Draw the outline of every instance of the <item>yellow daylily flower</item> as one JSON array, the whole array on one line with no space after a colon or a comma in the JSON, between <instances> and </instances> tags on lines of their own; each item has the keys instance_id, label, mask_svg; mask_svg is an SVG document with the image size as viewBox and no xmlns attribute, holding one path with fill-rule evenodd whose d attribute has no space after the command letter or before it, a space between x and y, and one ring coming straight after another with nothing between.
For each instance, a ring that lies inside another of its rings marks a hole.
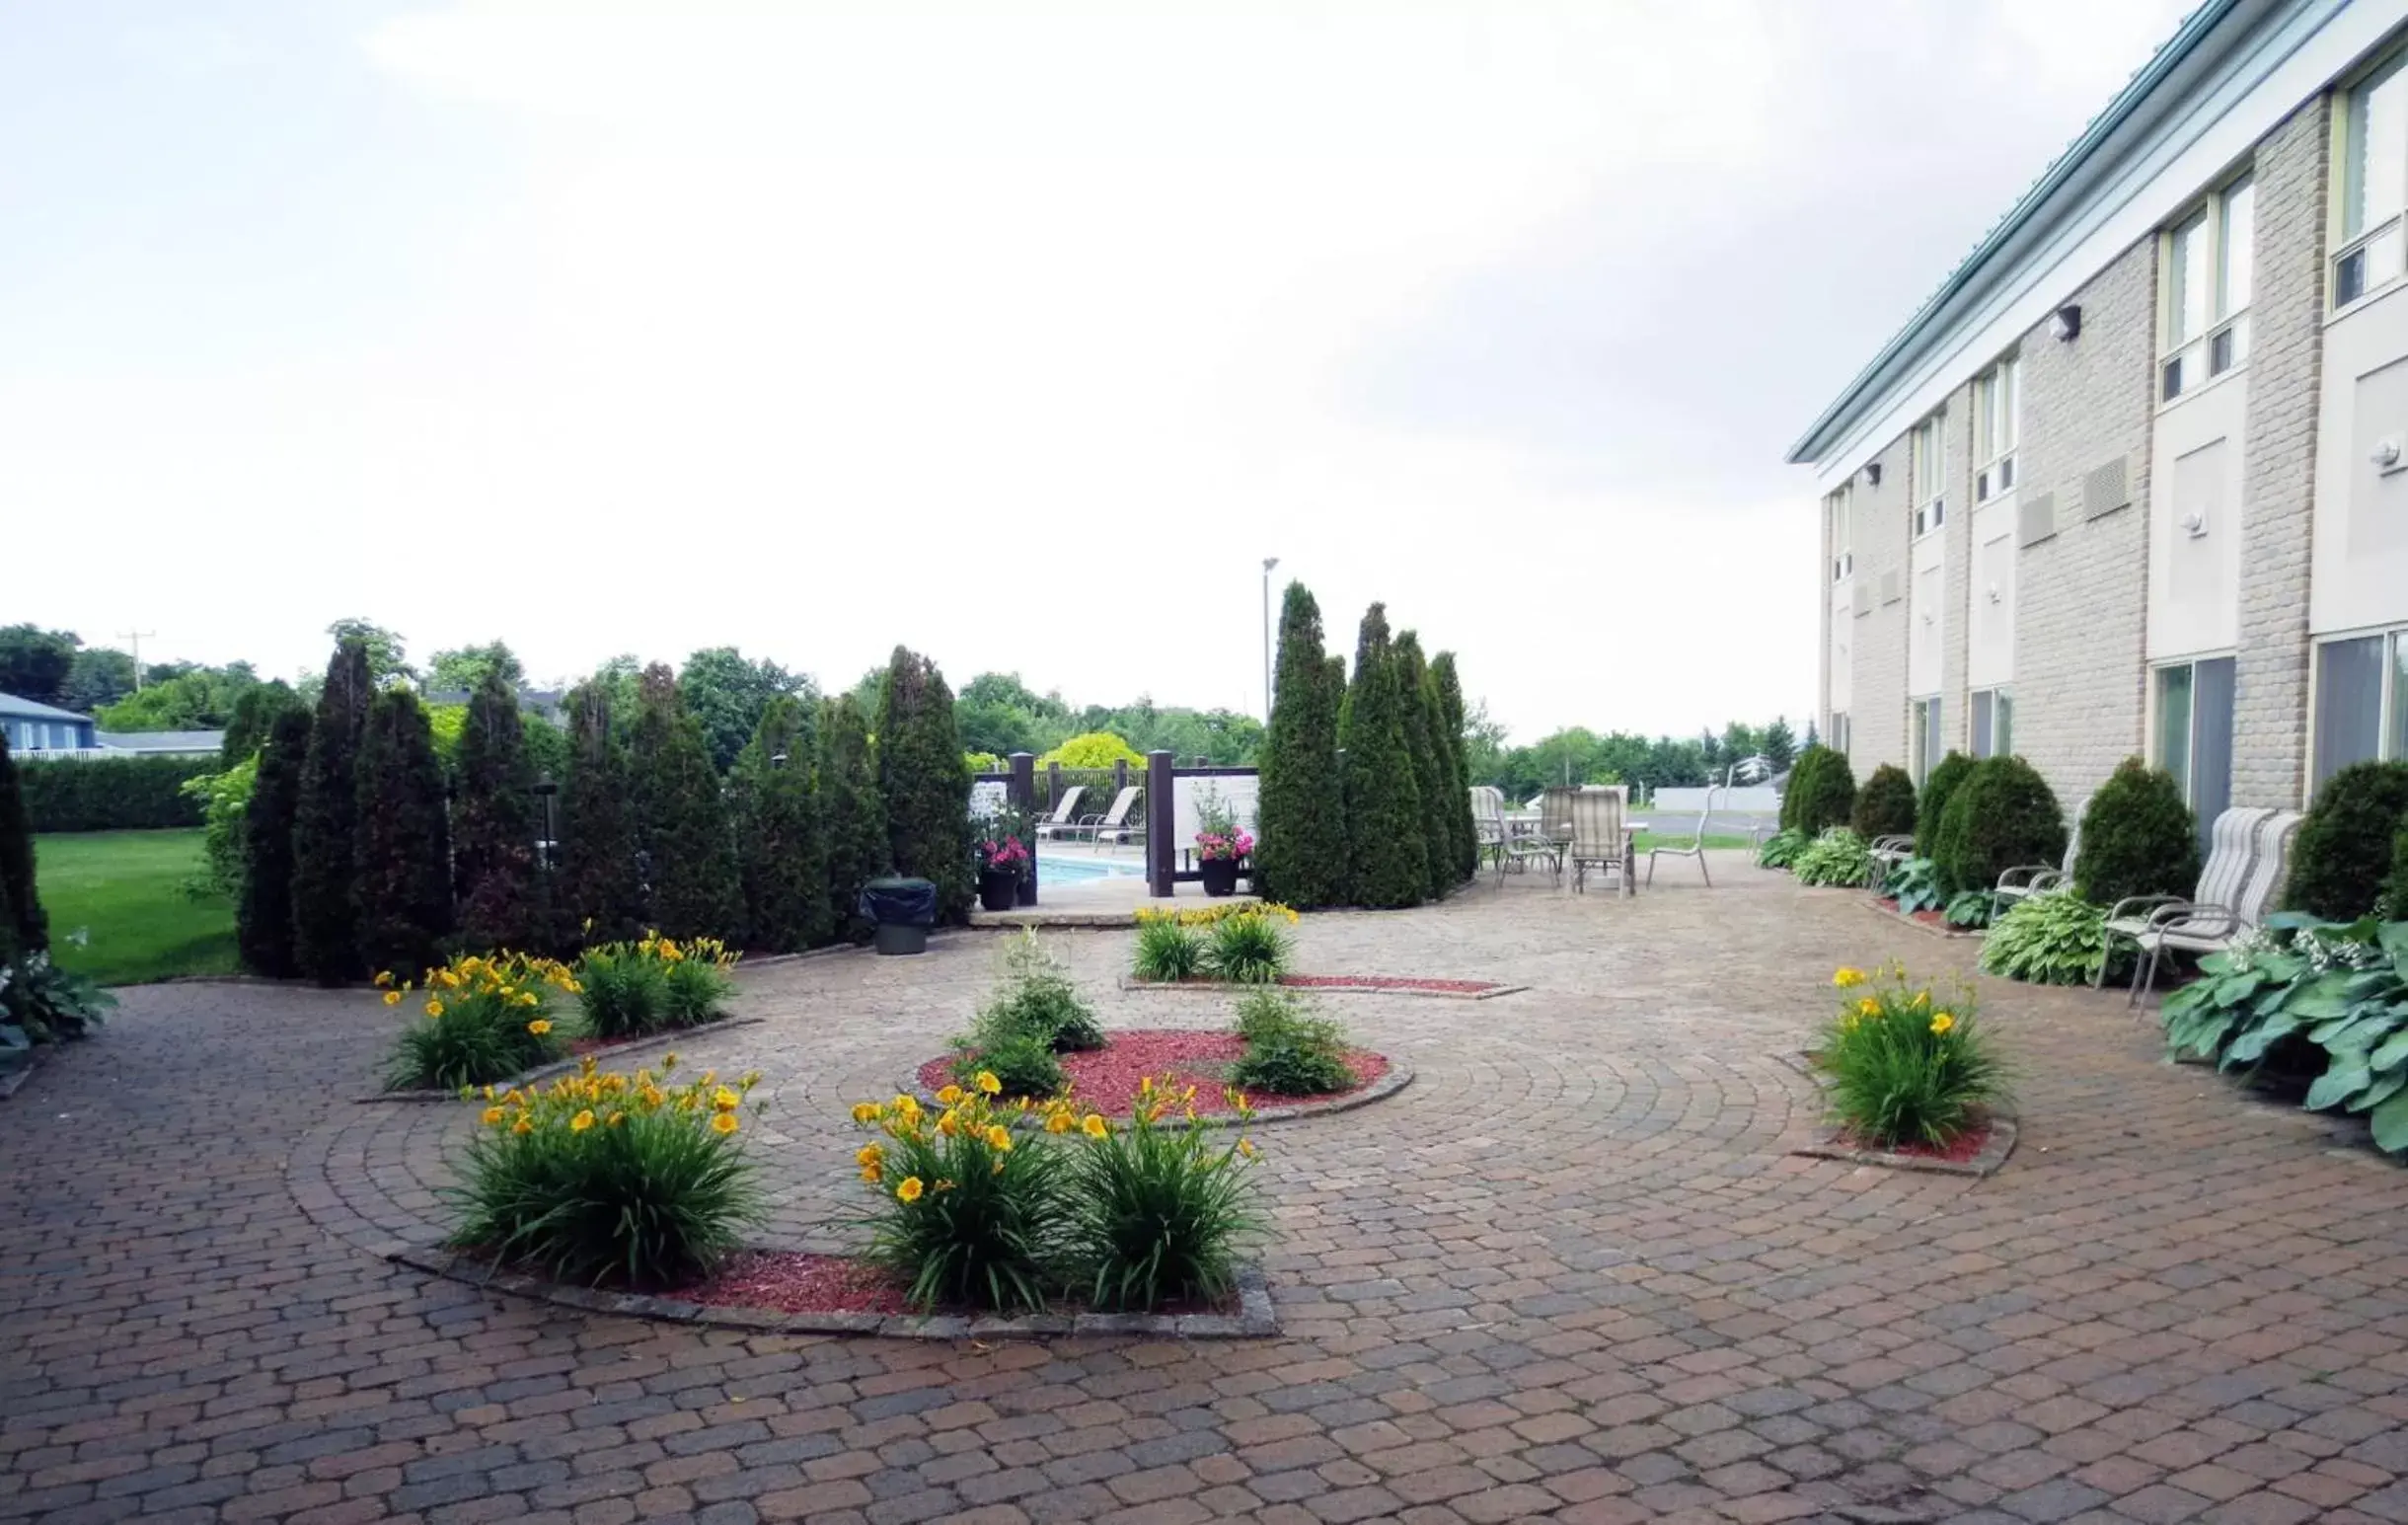
<instances>
[{"instance_id":1,"label":"yellow daylily flower","mask_svg":"<svg viewBox=\"0 0 2408 1525\"><path fill-rule=\"evenodd\" d=\"M920 1178L914 1176L905 1179L896 1188L896 1197L906 1203L917 1202L925 1192L925 1184Z\"/></svg>"},{"instance_id":2,"label":"yellow daylily flower","mask_svg":"<svg viewBox=\"0 0 2408 1525\"><path fill-rule=\"evenodd\" d=\"M1935 1035L1943 1035L1953 1029L1955 1023L1954 1016L1944 1010L1935 1014L1929 1026L1929 1030Z\"/></svg>"},{"instance_id":3,"label":"yellow daylily flower","mask_svg":"<svg viewBox=\"0 0 2408 1525\"><path fill-rule=\"evenodd\" d=\"M593 1112L589 1109L580 1109L570 1120L570 1131L580 1133L591 1128L596 1120Z\"/></svg>"},{"instance_id":4,"label":"yellow daylily flower","mask_svg":"<svg viewBox=\"0 0 2408 1525\"><path fill-rule=\"evenodd\" d=\"M1009 1130L1001 1125L992 1125L986 1130L985 1139L990 1148L998 1152L1009 1152L1013 1147L1013 1141Z\"/></svg>"},{"instance_id":5,"label":"yellow daylily flower","mask_svg":"<svg viewBox=\"0 0 2408 1525\"><path fill-rule=\"evenodd\" d=\"M398 990L387 990L382 997L384 1004L388 1006L396 1006L402 1001L402 993Z\"/></svg>"},{"instance_id":6,"label":"yellow daylily flower","mask_svg":"<svg viewBox=\"0 0 2408 1525\"><path fill-rule=\"evenodd\" d=\"M999 1077L990 1071L981 1070L975 1075L974 1082L977 1091L990 1096L999 1095L1003 1088Z\"/></svg>"},{"instance_id":7,"label":"yellow daylily flower","mask_svg":"<svg viewBox=\"0 0 2408 1525\"><path fill-rule=\"evenodd\" d=\"M738 1130L740 1122L736 1113L732 1111L718 1111L714 1114L712 1125L714 1131L723 1136L732 1134Z\"/></svg>"},{"instance_id":8,"label":"yellow daylily flower","mask_svg":"<svg viewBox=\"0 0 2408 1525\"><path fill-rule=\"evenodd\" d=\"M534 1035L541 1036L548 1034L553 1030L553 1024L547 1020L538 1019L527 1024L527 1030Z\"/></svg>"},{"instance_id":9,"label":"yellow daylily flower","mask_svg":"<svg viewBox=\"0 0 2408 1525\"><path fill-rule=\"evenodd\" d=\"M936 1101L946 1107L957 1106L964 1099L965 1095L957 1085L948 1084L936 1093Z\"/></svg>"},{"instance_id":10,"label":"yellow daylily flower","mask_svg":"<svg viewBox=\"0 0 2408 1525\"><path fill-rule=\"evenodd\" d=\"M1104 1138L1109 1132L1108 1124L1100 1114L1090 1112L1084 1119L1081 1125L1083 1132L1089 1137L1094 1139Z\"/></svg>"},{"instance_id":11,"label":"yellow daylily flower","mask_svg":"<svg viewBox=\"0 0 2408 1525\"><path fill-rule=\"evenodd\" d=\"M852 1111L853 1120L859 1124L866 1124L878 1120L883 1114L884 1109L878 1103L865 1102L854 1105Z\"/></svg>"},{"instance_id":12,"label":"yellow daylily flower","mask_svg":"<svg viewBox=\"0 0 2408 1525\"><path fill-rule=\"evenodd\" d=\"M1837 970L1833 977L1833 985L1843 988L1850 988L1864 983L1866 977L1862 970L1844 966Z\"/></svg>"},{"instance_id":13,"label":"yellow daylily flower","mask_svg":"<svg viewBox=\"0 0 2408 1525\"><path fill-rule=\"evenodd\" d=\"M497 1106L487 1107L480 1116L484 1124L490 1126L500 1124L506 1115L505 1109Z\"/></svg>"}]
</instances>

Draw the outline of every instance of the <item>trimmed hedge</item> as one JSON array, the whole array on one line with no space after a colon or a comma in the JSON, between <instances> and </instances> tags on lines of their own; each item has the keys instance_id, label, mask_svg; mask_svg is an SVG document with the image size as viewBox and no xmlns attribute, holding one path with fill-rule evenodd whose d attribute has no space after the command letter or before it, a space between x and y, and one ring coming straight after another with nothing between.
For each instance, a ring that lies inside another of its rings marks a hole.
<instances>
[{"instance_id":1,"label":"trimmed hedge","mask_svg":"<svg viewBox=\"0 0 2408 1525\"><path fill-rule=\"evenodd\" d=\"M19 759L21 788L32 832L39 833L139 829L197 828L203 824L201 801L183 795L182 786L189 780L219 771L218 757L210 754L189 756L152 755L83 761Z\"/></svg>"},{"instance_id":2,"label":"trimmed hedge","mask_svg":"<svg viewBox=\"0 0 2408 1525\"><path fill-rule=\"evenodd\" d=\"M2194 893L2200 869L2196 820L2172 776L2134 757L2127 759L2093 797L2083 814L2074 875L2075 890L2095 905L2111 906L2126 896Z\"/></svg>"},{"instance_id":3,"label":"trimmed hedge","mask_svg":"<svg viewBox=\"0 0 2408 1525\"><path fill-rule=\"evenodd\" d=\"M1922 857L1934 857L1938 836L1949 801L1977 764L1968 754L1952 750L1928 772L1918 806L1916 830L1916 854Z\"/></svg>"},{"instance_id":4,"label":"trimmed hedge","mask_svg":"<svg viewBox=\"0 0 2408 1525\"><path fill-rule=\"evenodd\" d=\"M2393 867L2384 891L2384 920L2408 920L2408 819L2404 819L2393 841Z\"/></svg>"},{"instance_id":5,"label":"trimmed hedge","mask_svg":"<svg viewBox=\"0 0 2408 1525\"><path fill-rule=\"evenodd\" d=\"M2068 841L2060 804L2039 773L2018 757L2000 756L1980 761L1949 797L1932 856L1950 891L1993 887L2005 869L2021 866L2061 864Z\"/></svg>"},{"instance_id":6,"label":"trimmed hedge","mask_svg":"<svg viewBox=\"0 0 2408 1525\"><path fill-rule=\"evenodd\" d=\"M1913 782L1904 770L1886 763L1877 767L1857 792L1849 821L1857 834L1870 842L1885 836L1913 834L1917 825L1917 798Z\"/></svg>"},{"instance_id":7,"label":"trimmed hedge","mask_svg":"<svg viewBox=\"0 0 2408 1525\"><path fill-rule=\"evenodd\" d=\"M1813 838L1832 826L1849 825L1856 790L1847 756L1833 749L1817 745L1804 750L1793 769L1783 798L1779 824L1785 828L1793 827Z\"/></svg>"},{"instance_id":8,"label":"trimmed hedge","mask_svg":"<svg viewBox=\"0 0 2408 1525\"><path fill-rule=\"evenodd\" d=\"M2408 761L2363 762L2339 770L2318 789L2313 805L2299 826L2292 852L2292 870L2284 900L2285 907L2346 922L2370 913L2393 870L2393 843L2408 815Z\"/></svg>"}]
</instances>

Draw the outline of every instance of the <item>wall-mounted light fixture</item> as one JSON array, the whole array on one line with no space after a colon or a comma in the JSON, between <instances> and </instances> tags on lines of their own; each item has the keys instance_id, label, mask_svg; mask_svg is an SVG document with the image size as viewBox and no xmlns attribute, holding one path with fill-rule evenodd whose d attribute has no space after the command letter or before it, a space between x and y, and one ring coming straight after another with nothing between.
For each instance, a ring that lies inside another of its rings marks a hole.
<instances>
[{"instance_id":1,"label":"wall-mounted light fixture","mask_svg":"<svg viewBox=\"0 0 2408 1525\"><path fill-rule=\"evenodd\" d=\"M2052 322L2052 334L2060 342L2070 342L2078 338L2081 326L2081 308L2076 304L2068 304L2055 311Z\"/></svg>"},{"instance_id":2,"label":"wall-mounted light fixture","mask_svg":"<svg viewBox=\"0 0 2408 1525\"><path fill-rule=\"evenodd\" d=\"M1877 488L1880 484L1882 473L1882 465L1877 461L1866 464L1864 471L1868 486Z\"/></svg>"},{"instance_id":3,"label":"wall-mounted light fixture","mask_svg":"<svg viewBox=\"0 0 2408 1525\"><path fill-rule=\"evenodd\" d=\"M1988 601L1994 604L1999 603L2002 597L2000 588L1995 582L1988 583L1986 590Z\"/></svg>"},{"instance_id":4,"label":"wall-mounted light fixture","mask_svg":"<svg viewBox=\"0 0 2408 1525\"><path fill-rule=\"evenodd\" d=\"M2179 521L2181 527L2189 538L2205 538L2209 530L2208 515L2205 509L2195 509L2182 515Z\"/></svg>"},{"instance_id":5,"label":"wall-mounted light fixture","mask_svg":"<svg viewBox=\"0 0 2408 1525\"><path fill-rule=\"evenodd\" d=\"M2401 468L2402 449L2400 436L2395 435L2379 440L2369 458L2381 474L2387 474Z\"/></svg>"}]
</instances>

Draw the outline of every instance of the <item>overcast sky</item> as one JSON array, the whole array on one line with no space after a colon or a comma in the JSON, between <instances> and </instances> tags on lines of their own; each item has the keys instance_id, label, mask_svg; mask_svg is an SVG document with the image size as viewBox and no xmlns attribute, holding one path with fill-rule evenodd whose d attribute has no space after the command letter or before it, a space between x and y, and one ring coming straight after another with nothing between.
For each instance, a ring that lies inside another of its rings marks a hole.
<instances>
[{"instance_id":1,"label":"overcast sky","mask_svg":"<svg viewBox=\"0 0 2408 1525\"><path fill-rule=\"evenodd\" d=\"M1816 552L1813 489L1784 447L2178 21L2181 0L1816 0L1407 4L599 4L0 0L0 612L104 641L145 629L144 656L316 667L330 620L359 614L402 631L414 653L500 636L543 677L729 643L843 686L900 642L931 651L956 680L1000 668L1074 700L1260 708L1259 559L1314 588L1341 650L1369 599L1460 658L1467 689L1525 740L1566 724L1676 732L1813 707Z\"/></svg>"}]
</instances>

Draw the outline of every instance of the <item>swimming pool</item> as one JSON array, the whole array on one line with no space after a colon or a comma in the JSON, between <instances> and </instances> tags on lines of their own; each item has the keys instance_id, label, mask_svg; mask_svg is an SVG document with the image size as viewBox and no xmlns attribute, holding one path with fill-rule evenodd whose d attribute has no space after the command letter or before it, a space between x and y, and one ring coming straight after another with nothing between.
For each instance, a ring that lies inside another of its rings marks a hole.
<instances>
[{"instance_id":1,"label":"swimming pool","mask_svg":"<svg viewBox=\"0 0 2408 1525\"><path fill-rule=\"evenodd\" d=\"M1144 867L1135 860L1126 862L1039 855L1036 859L1039 882L1068 883L1114 877L1143 877Z\"/></svg>"}]
</instances>

